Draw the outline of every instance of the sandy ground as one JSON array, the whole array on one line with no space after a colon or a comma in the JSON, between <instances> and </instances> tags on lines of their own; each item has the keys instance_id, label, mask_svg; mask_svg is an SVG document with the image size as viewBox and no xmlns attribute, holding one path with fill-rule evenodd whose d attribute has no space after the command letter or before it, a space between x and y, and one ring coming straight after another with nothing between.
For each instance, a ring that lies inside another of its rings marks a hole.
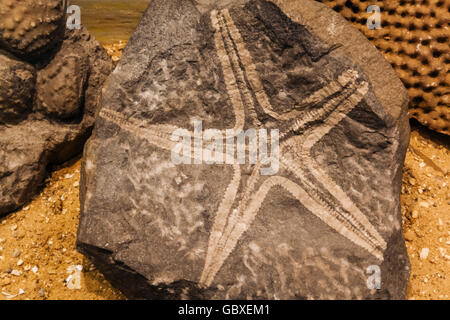
<instances>
[{"instance_id":1,"label":"sandy ground","mask_svg":"<svg viewBox=\"0 0 450 320\"><path fill-rule=\"evenodd\" d=\"M120 60L122 56L122 52L127 42L125 41L120 40L120 41L110 45L105 44L104 47L106 50L109 56L111 56L112 59L115 64L117 64L119 60Z\"/></svg>"},{"instance_id":2,"label":"sandy ground","mask_svg":"<svg viewBox=\"0 0 450 320\"><path fill-rule=\"evenodd\" d=\"M0 299L118 299L123 297L106 282L103 277L75 248L76 235L79 213L79 189L80 167L81 160L77 159L55 170L46 182L43 190L32 202L21 210L10 215L0 223Z\"/></svg>"},{"instance_id":3,"label":"sandy ground","mask_svg":"<svg viewBox=\"0 0 450 320\"><path fill-rule=\"evenodd\" d=\"M450 191L449 187L450 183L448 174L450 170L450 139L446 137L419 127L413 128L404 168L403 182L401 198L402 202L403 224L403 229L409 256L411 261L412 271L408 291L408 299L443 299L448 300L450 296Z\"/></svg>"},{"instance_id":4,"label":"sandy ground","mask_svg":"<svg viewBox=\"0 0 450 320\"><path fill-rule=\"evenodd\" d=\"M52 170L39 195L21 209L0 220L0 300L5 299L125 299L123 295L112 287L86 258L76 251L75 245L79 214L79 183L81 159L78 158ZM448 137L431 132L417 125L413 125L410 145L405 162L402 192L403 229L412 266L412 271L407 295L408 299L450 299L450 184L448 173L450 169L450 146ZM116 63L120 58L125 42L104 46Z\"/></svg>"}]
</instances>

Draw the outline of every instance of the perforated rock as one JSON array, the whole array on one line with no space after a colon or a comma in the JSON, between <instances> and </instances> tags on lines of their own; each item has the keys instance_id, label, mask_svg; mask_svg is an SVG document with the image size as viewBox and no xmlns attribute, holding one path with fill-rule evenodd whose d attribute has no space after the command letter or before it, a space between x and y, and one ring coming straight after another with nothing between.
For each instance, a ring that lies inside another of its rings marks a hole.
<instances>
[{"instance_id":1,"label":"perforated rock","mask_svg":"<svg viewBox=\"0 0 450 320\"><path fill-rule=\"evenodd\" d=\"M408 1L404 0L378 1L339 0L335 1L319 0L341 14L369 38L372 43L381 51L394 68L407 88L410 98L410 115L432 129L450 135L450 78L449 74L450 60L450 1L442 0L426 0ZM381 29L370 30L365 23L371 14L366 12L368 5L378 5L381 10Z\"/></svg>"},{"instance_id":2,"label":"perforated rock","mask_svg":"<svg viewBox=\"0 0 450 320\"><path fill-rule=\"evenodd\" d=\"M63 37L65 25L65 12L67 0L2 0L0 3L0 46L18 55L31 58L51 49L60 43Z\"/></svg>"},{"instance_id":3,"label":"perforated rock","mask_svg":"<svg viewBox=\"0 0 450 320\"><path fill-rule=\"evenodd\" d=\"M7 53L0 51L0 124L15 122L27 116L27 114L31 112L35 88L36 72L33 66L25 62L18 60Z\"/></svg>"}]
</instances>

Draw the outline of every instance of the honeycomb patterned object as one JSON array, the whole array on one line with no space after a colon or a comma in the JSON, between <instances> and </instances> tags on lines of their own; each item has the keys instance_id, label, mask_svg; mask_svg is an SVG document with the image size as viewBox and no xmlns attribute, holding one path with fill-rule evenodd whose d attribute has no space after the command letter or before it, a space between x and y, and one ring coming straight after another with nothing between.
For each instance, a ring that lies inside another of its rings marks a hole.
<instances>
[{"instance_id":1,"label":"honeycomb patterned object","mask_svg":"<svg viewBox=\"0 0 450 320\"><path fill-rule=\"evenodd\" d=\"M52 48L63 37L65 22L65 12L67 4L67 0L0 0L0 46L9 51L17 55L25 57L32 57L40 54Z\"/></svg>"},{"instance_id":2,"label":"honeycomb patterned object","mask_svg":"<svg viewBox=\"0 0 450 320\"><path fill-rule=\"evenodd\" d=\"M450 0L391 0L387 1L347 0L318 0L341 14L363 33L384 55L399 75L408 91L410 98L410 116L432 129L450 136L450 76L449 72L450 58ZM374 14L366 11L370 5L377 5L381 10L381 29L370 29L367 25L367 19Z\"/></svg>"}]
</instances>

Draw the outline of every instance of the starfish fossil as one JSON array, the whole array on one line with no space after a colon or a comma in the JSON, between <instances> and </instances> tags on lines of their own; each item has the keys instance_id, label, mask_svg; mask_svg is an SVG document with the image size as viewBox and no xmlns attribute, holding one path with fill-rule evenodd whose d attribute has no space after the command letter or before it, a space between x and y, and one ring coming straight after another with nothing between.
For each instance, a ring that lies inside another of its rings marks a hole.
<instances>
[{"instance_id":1,"label":"starfish fossil","mask_svg":"<svg viewBox=\"0 0 450 320\"><path fill-rule=\"evenodd\" d=\"M243 180L240 165L236 160L232 165L233 175L215 215L214 223L210 234L204 267L198 284L206 287L210 286L227 258L234 249L238 241L249 228L257 215L267 195L273 187L280 186L286 190L307 209L340 234L367 251L379 260L383 260L383 251L386 247L386 242L367 218L343 190L327 174L314 159L311 153L312 148L362 100L369 89L368 82L358 80L358 73L350 69L343 72L339 77L304 99L301 104L282 114L274 111L264 89L251 56L228 10L211 11L211 23L215 30L214 40L217 53L220 62L227 91L235 116L235 126L231 129L236 137L244 129L246 109L257 125L261 125L256 115L256 102L272 120L271 127L280 122L288 123L280 133L280 167L292 174L296 181L280 176L263 177L260 173L261 161L253 165L252 172L242 189L241 197L237 204L236 197ZM162 124L149 124L125 116L115 111L103 108L99 116L148 141L156 147L169 151L173 150L177 143L171 139L172 133L180 127ZM194 146L193 158L202 153L195 150ZM307 107L317 105L322 107L313 109Z\"/></svg>"}]
</instances>

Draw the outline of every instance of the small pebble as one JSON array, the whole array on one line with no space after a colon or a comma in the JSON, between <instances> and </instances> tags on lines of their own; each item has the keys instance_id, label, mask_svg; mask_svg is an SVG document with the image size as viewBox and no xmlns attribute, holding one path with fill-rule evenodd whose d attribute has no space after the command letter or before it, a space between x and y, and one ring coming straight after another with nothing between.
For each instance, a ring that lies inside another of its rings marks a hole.
<instances>
[{"instance_id":1,"label":"small pebble","mask_svg":"<svg viewBox=\"0 0 450 320\"><path fill-rule=\"evenodd\" d=\"M404 235L405 239L408 241L413 241L415 238L415 234L412 230L408 230Z\"/></svg>"},{"instance_id":2,"label":"small pebble","mask_svg":"<svg viewBox=\"0 0 450 320\"><path fill-rule=\"evenodd\" d=\"M18 251L17 247L16 249L14 249L12 257L14 258L18 258L19 257L21 253L19 249Z\"/></svg>"},{"instance_id":3,"label":"small pebble","mask_svg":"<svg viewBox=\"0 0 450 320\"><path fill-rule=\"evenodd\" d=\"M427 259L427 258L429 254L429 248L422 248L422 249L420 253L420 259L424 260Z\"/></svg>"},{"instance_id":4,"label":"small pebble","mask_svg":"<svg viewBox=\"0 0 450 320\"><path fill-rule=\"evenodd\" d=\"M11 271L11 274L15 276L21 276L22 274L22 272L18 270L15 270L15 269Z\"/></svg>"}]
</instances>

